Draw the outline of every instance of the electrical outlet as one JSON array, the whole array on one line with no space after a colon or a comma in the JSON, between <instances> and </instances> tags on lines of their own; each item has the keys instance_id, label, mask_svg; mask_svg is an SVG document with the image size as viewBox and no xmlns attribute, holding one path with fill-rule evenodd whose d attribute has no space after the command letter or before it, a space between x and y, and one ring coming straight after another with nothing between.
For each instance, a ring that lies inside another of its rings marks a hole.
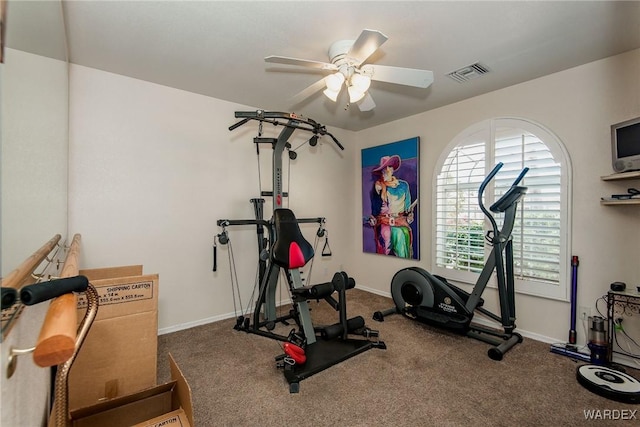
<instances>
[{"instance_id":1,"label":"electrical outlet","mask_svg":"<svg viewBox=\"0 0 640 427\"><path fill-rule=\"evenodd\" d=\"M581 306L580 308L579 306L578 316L580 320L584 320L584 321L588 320L588 317L591 316L591 309L588 307Z\"/></svg>"}]
</instances>

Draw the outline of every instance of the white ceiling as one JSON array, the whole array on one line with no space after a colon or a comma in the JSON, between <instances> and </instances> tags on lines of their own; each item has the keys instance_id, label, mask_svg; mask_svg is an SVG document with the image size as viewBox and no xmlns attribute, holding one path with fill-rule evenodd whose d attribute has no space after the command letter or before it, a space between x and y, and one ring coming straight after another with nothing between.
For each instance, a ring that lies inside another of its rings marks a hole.
<instances>
[{"instance_id":1,"label":"white ceiling","mask_svg":"<svg viewBox=\"0 0 640 427\"><path fill-rule=\"evenodd\" d=\"M70 59L72 63L107 71L266 110L297 112L325 125L352 130L359 130L401 118L640 47L640 2L598 1L412 1L138 1L63 1ZM287 99L324 76L311 70L264 63L264 56L277 55L329 62L327 51L333 41L356 38L364 28L381 30L390 39L369 59L378 64L433 70L435 81L429 88L423 89L373 82L370 92L378 107L365 114L355 106L348 107L344 92L335 104L319 92L300 105L291 105ZM45 30L48 25L60 25L46 11L61 10L56 1L26 1L9 0L7 21L7 43L9 47L54 57L64 56L64 43L55 41ZM445 74L479 61L491 70L489 74L460 84Z\"/></svg>"}]
</instances>

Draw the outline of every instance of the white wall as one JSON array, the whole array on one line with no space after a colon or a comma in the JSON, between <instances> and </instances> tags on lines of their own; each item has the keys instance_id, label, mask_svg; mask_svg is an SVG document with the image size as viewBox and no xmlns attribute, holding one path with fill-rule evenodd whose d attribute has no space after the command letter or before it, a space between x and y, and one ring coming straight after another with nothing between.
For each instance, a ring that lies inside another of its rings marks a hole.
<instances>
[{"instance_id":1,"label":"white wall","mask_svg":"<svg viewBox=\"0 0 640 427\"><path fill-rule=\"evenodd\" d=\"M555 133L565 145L573 164L573 211L572 254L579 256L578 287L578 305L595 308L595 300L606 293L611 281L623 281L632 286L640 285L640 211L639 206L609 207L599 205L600 197L626 191L626 187L639 186L639 181L607 183L600 180L600 176L611 174L610 125L640 115L640 49L561 72L357 133L359 149L417 136L421 139L420 167L421 181L421 260L417 262L361 253L362 233L357 225L351 232L356 243L353 269L360 277L360 282L374 291L388 294L391 279L397 270L414 264L430 270L432 263L432 214L431 207L433 179L435 164L448 143L459 133L472 124L494 117L514 116L535 120ZM544 340L566 342L569 328L569 303L524 295L517 295L517 326L529 335ZM356 184L360 182L360 158L357 154L353 161L352 179ZM362 209L361 198L353 201L354 219L360 219ZM497 297L492 290L487 290L485 298L490 306L497 307Z\"/></svg>"},{"instance_id":2,"label":"white wall","mask_svg":"<svg viewBox=\"0 0 640 427\"><path fill-rule=\"evenodd\" d=\"M0 275L7 275L35 251L57 234L66 237L67 213L67 100L67 66L65 62L12 49L6 49L6 62L2 66L2 105L1 198L1 240Z\"/></svg>"},{"instance_id":3,"label":"white wall","mask_svg":"<svg viewBox=\"0 0 640 427\"><path fill-rule=\"evenodd\" d=\"M0 275L5 277L58 233L62 236L61 245L67 232L67 63L11 49L5 49L5 63L0 66L2 123L1 182L1 256ZM46 303L35 306L26 307L6 338L2 340L0 372L2 376L1 413L1 425L34 426L42 424L47 414L50 370L36 367L30 354L19 356L16 372L10 379L6 377L10 348L25 349L34 347L47 309ZM44 272L40 266L36 273L56 274L56 270Z\"/></svg>"},{"instance_id":4,"label":"white wall","mask_svg":"<svg viewBox=\"0 0 640 427\"><path fill-rule=\"evenodd\" d=\"M218 247L218 272L212 272L212 238L222 230L216 224L217 219L252 219L254 215L249 199L259 196L258 171L254 139L259 129L256 121L230 132L227 128L236 122L233 111L256 109L97 70L74 65L71 69L71 104L69 214L70 232L83 235L83 268L143 264L146 273L158 273L160 277L159 326L161 333L233 315L233 308L227 247ZM355 138L349 132L337 130L334 134L347 148L341 153L327 136L314 148L305 145L298 150L298 158L291 162L290 206L298 217L326 217L333 257L316 259L313 271L313 282L328 280L342 265L349 266L353 250L349 230L353 196L356 187L350 171L355 151L349 142ZM255 225L229 228L244 305L255 283L257 249ZM261 146L262 190L271 190L271 147ZM310 137L309 133L297 131L290 140L294 149ZM265 124L263 137L275 137L283 128ZM303 231L312 244L317 227L305 224ZM265 208L265 218L270 218L272 207L269 203ZM286 175L283 188L289 189Z\"/></svg>"}]
</instances>

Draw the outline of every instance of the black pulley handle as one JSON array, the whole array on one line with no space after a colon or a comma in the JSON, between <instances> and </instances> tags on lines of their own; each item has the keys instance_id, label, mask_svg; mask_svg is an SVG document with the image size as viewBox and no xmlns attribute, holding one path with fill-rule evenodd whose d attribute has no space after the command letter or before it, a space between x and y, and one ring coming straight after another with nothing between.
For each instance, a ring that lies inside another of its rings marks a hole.
<instances>
[{"instance_id":1,"label":"black pulley handle","mask_svg":"<svg viewBox=\"0 0 640 427\"><path fill-rule=\"evenodd\" d=\"M213 270L211 271L216 272L217 270L217 246L215 242L215 238L214 237L213 252Z\"/></svg>"},{"instance_id":2,"label":"black pulley handle","mask_svg":"<svg viewBox=\"0 0 640 427\"><path fill-rule=\"evenodd\" d=\"M52 280L35 284L25 286L20 291L20 299L22 303L28 306L33 305L73 292L85 292L89 284L87 277L80 275L72 277Z\"/></svg>"},{"instance_id":3,"label":"black pulley handle","mask_svg":"<svg viewBox=\"0 0 640 427\"><path fill-rule=\"evenodd\" d=\"M229 241L228 235L226 230L223 230L223 232L214 236L213 249L213 272L217 272L217 246L216 241L220 241L220 244L226 245ZM221 225L220 222L219 225Z\"/></svg>"}]
</instances>

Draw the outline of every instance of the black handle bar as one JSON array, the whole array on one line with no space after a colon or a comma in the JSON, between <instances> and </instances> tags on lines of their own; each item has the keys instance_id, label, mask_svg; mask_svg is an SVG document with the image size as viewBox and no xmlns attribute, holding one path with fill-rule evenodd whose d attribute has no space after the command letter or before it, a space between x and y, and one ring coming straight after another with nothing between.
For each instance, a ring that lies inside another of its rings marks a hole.
<instances>
[{"instance_id":1,"label":"black handle bar","mask_svg":"<svg viewBox=\"0 0 640 427\"><path fill-rule=\"evenodd\" d=\"M502 162L499 162L487 176L482 183L479 189L479 193L483 193L486 187L491 180L504 165ZM529 167L524 167L518 176L511 185L514 186L518 185L524 177L529 171Z\"/></svg>"},{"instance_id":2,"label":"black handle bar","mask_svg":"<svg viewBox=\"0 0 640 427\"><path fill-rule=\"evenodd\" d=\"M493 178L503 166L504 165L501 161L494 166L494 167L491 172L487 175L481 184L479 188L478 197L479 204L481 208L484 206L482 202L482 197L486 188L486 187Z\"/></svg>"},{"instance_id":3,"label":"black handle bar","mask_svg":"<svg viewBox=\"0 0 640 427\"><path fill-rule=\"evenodd\" d=\"M512 186L515 186L519 184L519 183L524 177L529 170L528 166L527 168L526 166L521 172L514 182L513 182Z\"/></svg>"},{"instance_id":4,"label":"black handle bar","mask_svg":"<svg viewBox=\"0 0 640 427\"><path fill-rule=\"evenodd\" d=\"M238 127L239 127L247 123L250 119L246 118L229 127L229 131L232 131Z\"/></svg>"},{"instance_id":5,"label":"black handle bar","mask_svg":"<svg viewBox=\"0 0 640 427\"><path fill-rule=\"evenodd\" d=\"M483 211L485 211L483 201L482 202L484 192L486 187L493 178L504 165L501 161L495 165L493 169L485 178L481 184L479 188L478 197L478 201L480 206ZM529 168L525 166L518 176L512 184L512 188L513 187L517 186L527 173L529 170Z\"/></svg>"},{"instance_id":6,"label":"black handle bar","mask_svg":"<svg viewBox=\"0 0 640 427\"><path fill-rule=\"evenodd\" d=\"M235 111L235 117L238 118L256 119L260 120L265 119L278 119L276 118L285 119L303 119L302 117L295 114L295 113L282 112L259 110L254 111Z\"/></svg>"},{"instance_id":7,"label":"black handle bar","mask_svg":"<svg viewBox=\"0 0 640 427\"><path fill-rule=\"evenodd\" d=\"M344 150L344 148L338 140L331 134L327 132L325 133L330 136L336 145L342 150Z\"/></svg>"},{"instance_id":8,"label":"black handle bar","mask_svg":"<svg viewBox=\"0 0 640 427\"><path fill-rule=\"evenodd\" d=\"M479 193L482 194L489 183L498 172L503 166L503 162L500 162L495 165L493 169L485 178L481 184L479 189ZM522 180L529 170L529 167L524 167L522 171L514 181L512 186L515 186Z\"/></svg>"},{"instance_id":9,"label":"black handle bar","mask_svg":"<svg viewBox=\"0 0 640 427\"><path fill-rule=\"evenodd\" d=\"M510 189L497 201L490 207L490 210L496 212L504 212L506 208L521 198L526 192L526 187L518 187L519 184L529 170L529 167L524 167L512 184ZM499 162L486 177L481 184L478 193L478 203L480 208L490 221L492 225L494 236L498 236L498 227L494 218L484 205L483 200L483 195L486 187L489 183L503 166L503 162Z\"/></svg>"},{"instance_id":10,"label":"black handle bar","mask_svg":"<svg viewBox=\"0 0 640 427\"><path fill-rule=\"evenodd\" d=\"M52 280L26 286L21 289L20 296L22 303L28 306L58 297L71 292L85 292L89 284L87 277L80 275L72 277Z\"/></svg>"},{"instance_id":11,"label":"black handle bar","mask_svg":"<svg viewBox=\"0 0 640 427\"><path fill-rule=\"evenodd\" d=\"M232 131L245 124L250 120L256 120L273 124L311 132L315 135L328 135L341 150L345 150L342 145L332 134L327 131L325 126L318 123L311 119L303 117L294 113L268 111L260 110L254 111L235 111L235 118L243 119L228 128ZM278 119L285 119L288 123L279 122ZM300 123L305 124L300 126Z\"/></svg>"}]
</instances>

